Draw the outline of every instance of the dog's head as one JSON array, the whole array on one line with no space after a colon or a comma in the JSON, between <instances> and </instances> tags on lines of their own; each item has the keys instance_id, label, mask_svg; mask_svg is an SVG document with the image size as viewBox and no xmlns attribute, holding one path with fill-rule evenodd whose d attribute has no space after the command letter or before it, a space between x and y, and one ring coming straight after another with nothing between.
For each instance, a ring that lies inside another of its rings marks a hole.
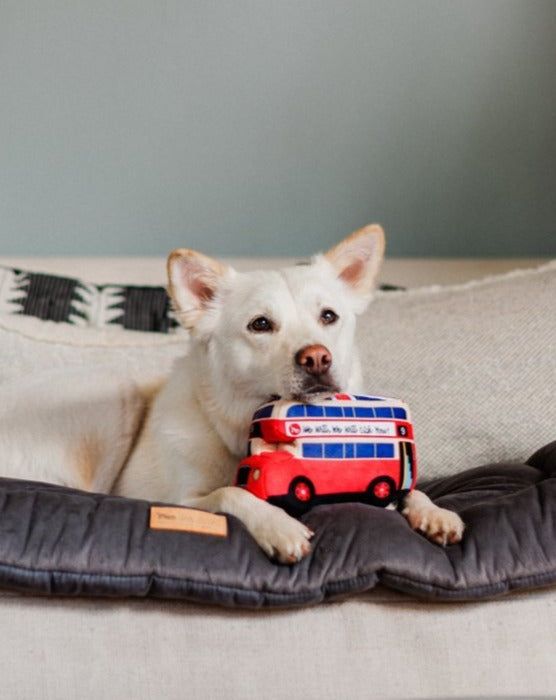
<instances>
[{"instance_id":1,"label":"dog's head","mask_svg":"<svg viewBox=\"0 0 556 700\"><path fill-rule=\"evenodd\" d=\"M191 331L193 352L202 364L201 371L214 392L216 386L226 401L247 401L254 405L275 396L310 401L317 393L355 390L359 379L358 357L354 345L355 320L371 299L384 251L384 234L379 225L370 225L356 232L325 253L315 256L310 264L271 271L240 273L200 253L184 249L174 251L168 258L169 290L179 321Z\"/></svg>"}]
</instances>

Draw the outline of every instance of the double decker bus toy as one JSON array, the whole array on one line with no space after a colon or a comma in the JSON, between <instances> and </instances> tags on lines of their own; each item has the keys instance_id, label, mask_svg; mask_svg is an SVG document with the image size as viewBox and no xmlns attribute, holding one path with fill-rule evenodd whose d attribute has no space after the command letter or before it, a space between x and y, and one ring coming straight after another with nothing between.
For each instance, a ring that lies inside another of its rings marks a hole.
<instances>
[{"instance_id":1,"label":"double decker bus toy","mask_svg":"<svg viewBox=\"0 0 556 700\"><path fill-rule=\"evenodd\" d=\"M281 400L266 403L255 412L250 431L247 456L242 460L237 470L236 485L271 503L278 505L294 515L301 515L316 504L355 501L384 507L400 499L415 485L417 469L413 430L408 405L397 399L375 396L333 394L310 404Z\"/></svg>"}]
</instances>

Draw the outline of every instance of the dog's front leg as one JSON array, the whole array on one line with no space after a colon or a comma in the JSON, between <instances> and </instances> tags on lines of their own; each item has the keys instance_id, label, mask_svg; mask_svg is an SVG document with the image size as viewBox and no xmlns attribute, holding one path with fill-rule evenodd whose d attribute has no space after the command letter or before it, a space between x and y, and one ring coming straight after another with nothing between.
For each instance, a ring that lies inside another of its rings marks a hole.
<instances>
[{"instance_id":1,"label":"dog's front leg","mask_svg":"<svg viewBox=\"0 0 556 700\"><path fill-rule=\"evenodd\" d=\"M283 510L264 501L239 487L229 486L219 488L202 497L182 499L182 504L188 506L214 512L222 512L236 517L241 520L255 540L268 556L286 564L296 563L310 552L310 540L314 533L301 522L288 515Z\"/></svg>"},{"instance_id":2,"label":"dog's front leg","mask_svg":"<svg viewBox=\"0 0 556 700\"><path fill-rule=\"evenodd\" d=\"M426 494L417 490L411 490L404 500L402 513L407 519L412 529L420 531L429 539L440 545L454 544L461 540L465 526L459 515L452 511L436 506Z\"/></svg>"}]
</instances>

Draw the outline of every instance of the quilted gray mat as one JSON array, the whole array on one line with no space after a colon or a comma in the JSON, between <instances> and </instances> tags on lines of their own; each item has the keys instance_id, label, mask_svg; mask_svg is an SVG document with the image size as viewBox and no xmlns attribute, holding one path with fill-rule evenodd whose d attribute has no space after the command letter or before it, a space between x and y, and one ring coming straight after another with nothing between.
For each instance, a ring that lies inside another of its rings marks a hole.
<instances>
[{"instance_id":1,"label":"quilted gray mat","mask_svg":"<svg viewBox=\"0 0 556 700\"><path fill-rule=\"evenodd\" d=\"M32 482L0 479L0 587L45 594L84 596L147 596L184 599L227 606L272 607L314 604L335 596L364 591L380 584L426 599L459 600L491 598L513 590L539 587L556 583L556 441L538 451L526 464L505 463L480 467L421 487L440 505L457 510L468 525L462 543L442 549L411 530L400 513L360 504L341 504L316 507L304 517L316 534L311 555L294 566L282 566L269 561L238 520L228 517L228 534L226 538L192 533L152 530L149 526L150 504L146 502L88 493Z\"/></svg>"}]
</instances>

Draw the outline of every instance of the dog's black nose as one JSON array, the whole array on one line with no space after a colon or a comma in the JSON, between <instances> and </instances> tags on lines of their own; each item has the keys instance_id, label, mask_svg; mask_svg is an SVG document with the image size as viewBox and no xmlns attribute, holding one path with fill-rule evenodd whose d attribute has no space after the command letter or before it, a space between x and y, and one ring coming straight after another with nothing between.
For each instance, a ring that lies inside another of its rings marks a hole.
<instances>
[{"instance_id":1,"label":"dog's black nose","mask_svg":"<svg viewBox=\"0 0 556 700\"><path fill-rule=\"evenodd\" d=\"M322 375L327 373L332 363L332 354L324 345L310 345L303 348L296 353L295 358L296 364L305 370L309 375Z\"/></svg>"}]
</instances>

